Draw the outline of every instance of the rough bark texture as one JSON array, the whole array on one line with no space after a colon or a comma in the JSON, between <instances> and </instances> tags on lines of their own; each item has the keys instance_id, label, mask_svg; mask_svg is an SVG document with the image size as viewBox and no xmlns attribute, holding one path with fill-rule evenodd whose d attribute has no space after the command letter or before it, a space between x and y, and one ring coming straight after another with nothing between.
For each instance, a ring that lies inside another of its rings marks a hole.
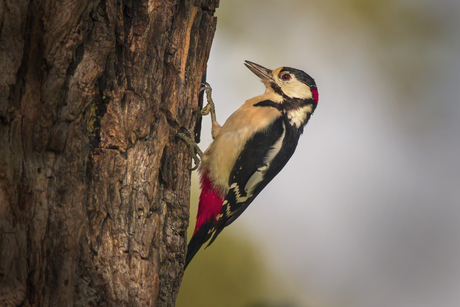
<instances>
[{"instance_id":1,"label":"rough bark texture","mask_svg":"<svg viewBox=\"0 0 460 307\"><path fill-rule=\"evenodd\" d=\"M216 24L214 12L220 0L0 0L0 306L173 306L182 279L189 211L189 196L191 159L187 145L173 137L182 125L193 131L199 109L198 89L203 77Z\"/></svg>"}]
</instances>

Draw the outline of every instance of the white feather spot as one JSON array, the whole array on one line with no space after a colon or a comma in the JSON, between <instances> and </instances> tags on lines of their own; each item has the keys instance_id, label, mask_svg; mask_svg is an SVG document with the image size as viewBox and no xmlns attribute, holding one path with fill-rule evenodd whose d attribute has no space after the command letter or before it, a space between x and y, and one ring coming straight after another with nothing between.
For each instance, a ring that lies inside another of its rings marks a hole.
<instances>
[{"instance_id":1,"label":"white feather spot","mask_svg":"<svg viewBox=\"0 0 460 307\"><path fill-rule=\"evenodd\" d=\"M287 112L287 116L290 121L290 124L298 128L304 124L307 118L307 115L312 112L312 106L308 105L301 108L293 110L291 110Z\"/></svg>"},{"instance_id":2,"label":"white feather spot","mask_svg":"<svg viewBox=\"0 0 460 307\"><path fill-rule=\"evenodd\" d=\"M238 187L237 183L233 183L230 187L230 191L231 190L234 192L236 200L237 203L244 202L251 196L245 195L247 196L241 196L240 190L239 189L239 185Z\"/></svg>"}]
</instances>

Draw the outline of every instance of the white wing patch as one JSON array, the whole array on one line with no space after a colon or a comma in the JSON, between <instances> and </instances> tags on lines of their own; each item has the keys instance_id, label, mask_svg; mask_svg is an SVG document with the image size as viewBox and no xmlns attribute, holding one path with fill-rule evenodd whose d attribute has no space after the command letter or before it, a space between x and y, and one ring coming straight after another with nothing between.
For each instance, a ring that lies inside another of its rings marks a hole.
<instances>
[{"instance_id":1,"label":"white wing patch","mask_svg":"<svg viewBox=\"0 0 460 307\"><path fill-rule=\"evenodd\" d=\"M236 183L234 183L230 186L229 191L233 191L233 192L235 195L236 203L242 203L246 201L252 195L241 196L241 195L238 184ZM233 211L232 210L231 206L227 206L228 202L228 200L225 200L222 206L225 207L226 207L226 216L228 217L232 216L235 212Z\"/></svg>"},{"instance_id":2,"label":"white wing patch","mask_svg":"<svg viewBox=\"0 0 460 307\"><path fill-rule=\"evenodd\" d=\"M245 191L247 195L247 198L252 197L254 190L257 186L263 179L265 174L269 167L272 161L279 152L281 150L283 142L285 137L286 129L284 122L283 123L283 132L279 139L277 140L268 152L264 159L264 164L262 167L258 168L256 172L252 175L248 181L245 186Z\"/></svg>"},{"instance_id":3,"label":"white wing patch","mask_svg":"<svg viewBox=\"0 0 460 307\"><path fill-rule=\"evenodd\" d=\"M307 105L299 109L291 110L287 112L287 116L290 121L290 124L298 128L304 123L307 118L307 115L313 111L311 105Z\"/></svg>"},{"instance_id":4,"label":"white wing patch","mask_svg":"<svg viewBox=\"0 0 460 307\"><path fill-rule=\"evenodd\" d=\"M241 194L239 189L239 185L238 187L237 183L233 183L230 187L230 191L231 190L234 192L236 201L238 203L245 202L250 196L251 195L241 196Z\"/></svg>"},{"instance_id":5,"label":"white wing patch","mask_svg":"<svg viewBox=\"0 0 460 307\"><path fill-rule=\"evenodd\" d=\"M254 190L258 185L264 178L264 176L269 168L271 163L276 156L278 154L282 147L286 132L286 127L283 121L283 130L282 134L276 142L272 146L269 150L264 158L263 162L263 166L257 169L255 173L250 177L246 184L244 188L245 196L241 196L240 188L236 182L232 184L229 188L229 193L232 192L235 197L236 203L242 203L246 202L249 198L253 196ZM232 209L228 204L228 200L223 201L223 207L226 207L226 216L229 217L235 213Z\"/></svg>"}]
</instances>

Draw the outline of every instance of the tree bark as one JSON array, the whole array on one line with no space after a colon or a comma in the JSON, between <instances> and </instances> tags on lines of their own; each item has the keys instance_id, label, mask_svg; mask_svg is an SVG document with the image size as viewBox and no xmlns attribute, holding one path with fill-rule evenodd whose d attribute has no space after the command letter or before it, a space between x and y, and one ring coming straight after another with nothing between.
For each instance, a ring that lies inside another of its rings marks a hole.
<instances>
[{"instance_id":1,"label":"tree bark","mask_svg":"<svg viewBox=\"0 0 460 307\"><path fill-rule=\"evenodd\" d=\"M198 98L199 86L204 79L207 61L216 24L214 12L220 0L28 0L0 0L0 306L173 306L182 279L188 226L191 158L186 144L176 139L174 134L183 126L194 132L201 103Z\"/></svg>"}]
</instances>

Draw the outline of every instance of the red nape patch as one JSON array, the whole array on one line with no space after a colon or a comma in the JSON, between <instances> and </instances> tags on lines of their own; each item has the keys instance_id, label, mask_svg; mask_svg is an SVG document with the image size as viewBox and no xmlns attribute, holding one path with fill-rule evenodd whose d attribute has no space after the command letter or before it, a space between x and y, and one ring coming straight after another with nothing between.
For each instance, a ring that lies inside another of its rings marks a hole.
<instances>
[{"instance_id":1,"label":"red nape patch","mask_svg":"<svg viewBox=\"0 0 460 307\"><path fill-rule=\"evenodd\" d=\"M200 197L195 229L193 234L206 222L213 218L215 222L217 216L221 213L223 198L219 197L219 192L214 188L208 176L208 174L206 171L202 174L201 181L201 193Z\"/></svg>"},{"instance_id":2,"label":"red nape patch","mask_svg":"<svg viewBox=\"0 0 460 307\"><path fill-rule=\"evenodd\" d=\"M319 94L317 89L311 89L311 90L313 97L313 98L316 102L318 105L319 98Z\"/></svg>"}]
</instances>

